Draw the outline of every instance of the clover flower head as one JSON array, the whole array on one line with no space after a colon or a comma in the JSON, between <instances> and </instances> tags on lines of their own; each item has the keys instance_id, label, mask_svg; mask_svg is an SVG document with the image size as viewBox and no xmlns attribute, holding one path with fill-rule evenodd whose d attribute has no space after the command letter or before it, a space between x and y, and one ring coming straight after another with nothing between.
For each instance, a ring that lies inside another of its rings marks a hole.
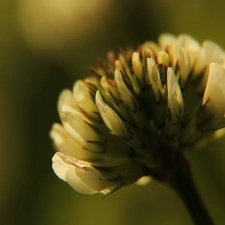
<instances>
[{"instance_id":1,"label":"clover flower head","mask_svg":"<svg viewBox=\"0 0 225 225\"><path fill-rule=\"evenodd\" d=\"M76 81L72 90L64 90L60 95L58 103L58 109L62 124L54 123L50 134L57 151L53 158L53 168L58 177L67 182L77 191L87 194L99 193L110 194L124 185L132 184L144 176L151 176L164 182L171 176L171 172L180 168L185 169L186 164L183 155L189 148L203 140L214 136L215 132L225 126L225 53L218 45L210 41L205 41L201 44L190 36L186 35L175 36L171 34L161 34L157 43L149 41L138 46L136 50L128 49L117 54L109 51L106 61L99 61L99 66L91 69L91 76L85 79Z\"/></svg>"}]
</instances>

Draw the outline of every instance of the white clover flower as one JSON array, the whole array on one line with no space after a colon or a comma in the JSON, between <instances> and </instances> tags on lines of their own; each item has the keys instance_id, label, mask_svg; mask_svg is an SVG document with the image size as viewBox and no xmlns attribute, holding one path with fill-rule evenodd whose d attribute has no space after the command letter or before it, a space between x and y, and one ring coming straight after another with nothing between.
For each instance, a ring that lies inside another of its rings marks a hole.
<instances>
[{"instance_id":1,"label":"white clover flower","mask_svg":"<svg viewBox=\"0 0 225 225\"><path fill-rule=\"evenodd\" d=\"M140 46L136 50L128 49L117 54L109 53L106 62L100 61L98 68L91 68L92 74L89 78L75 82L73 91L64 90L59 97L58 108L62 123L53 125L50 135L57 150L53 158L53 168L58 177L67 182L77 191L87 194L99 193L108 194L118 189L124 185L131 184L143 177L149 176L168 183L174 172L187 170L188 165L183 155L192 146L207 138L215 136L215 132L225 126L225 55L223 50L213 42L205 41L201 45L194 39L187 35L176 36L169 34L161 34L157 43L147 42Z\"/></svg>"}]
</instances>

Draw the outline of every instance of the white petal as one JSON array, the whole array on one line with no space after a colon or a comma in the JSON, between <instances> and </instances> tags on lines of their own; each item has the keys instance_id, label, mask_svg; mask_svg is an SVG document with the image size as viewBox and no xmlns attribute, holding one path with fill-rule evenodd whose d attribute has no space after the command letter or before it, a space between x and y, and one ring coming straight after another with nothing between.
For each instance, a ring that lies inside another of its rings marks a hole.
<instances>
[{"instance_id":1,"label":"white petal","mask_svg":"<svg viewBox=\"0 0 225 225\"><path fill-rule=\"evenodd\" d=\"M172 123L176 124L176 122L178 119L179 117L181 120L183 113L183 99L181 91L179 85L172 68L168 68L167 75L167 79L168 103L168 107L170 110L172 118Z\"/></svg>"},{"instance_id":2,"label":"white petal","mask_svg":"<svg viewBox=\"0 0 225 225\"><path fill-rule=\"evenodd\" d=\"M134 72L137 78L141 85L142 84L143 84L144 79L143 74L143 69L140 61L140 57L138 52L134 52L132 56L132 64Z\"/></svg>"},{"instance_id":3,"label":"white petal","mask_svg":"<svg viewBox=\"0 0 225 225\"><path fill-rule=\"evenodd\" d=\"M66 180L71 187L75 190L81 193L86 194L93 194L97 192L97 191L93 189L85 183L78 177L76 172L76 168L71 168L67 171L66 176Z\"/></svg>"},{"instance_id":4,"label":"white petal","mask_svg":"<svg viewBox=\"0 0 225 225\"><path fill-rule=\"evenodd\" d=\"M123 66L120 61L121 60L116 60L115 63L115 68L124 73L125 73L124 67Z\"/></svg>"},{"instance_id":5,"label":"white petal","mask_svg":"<svg viewBox=\"0 0 225 225\"><path fill-rule=\"evenodd\" d=\"M67 89L65 90L64 90L60 93L58 101L58 109L59 115L62 111L62 107L65 105L66 105L74 109L79 110L78 106L75 100L72 92L70 91L72 90Z\"/></svg>"},{"instance_id":6,"label":"white petal","mask_svg":"<svg viewBox=\"0 0 225 225\"><path fill-rule=\"evenodd\" d=\"M194 39L188 35L179 35L177 39L180 44L184 47L187 52L189 56L190 62L190 67L192 68L195 62L200 50L200 46L199 42Z\"/></svg>"},{"instance_id":7,"label":"white petal","mask_svg":"<svg viewBox=\"0 0 225 225\"><path fill-rule=\"evenodd\" d=\"M117 100L121 98L120 97L116 90L115 91L115 86L113 86L105 76L103 76L100 81L101 87L103 88L104 92L107 96L111 98L113 97L117 99Z\"/></svg>"},{"instance_id":8,"label":"white petal","mask_svg":"<svg viewBox=\"0 0 225 225\"><path fill-rule=\"evenodd\" d=\"M121 98L129 107L133 112L136 108L136 105L138 104L135 104L136 102L132 94L128 88L127 87L123 80L121 73L117 68L115 71L115 81Z\"/></svg>"},{"instance_id":9,"label":"white petal","mask_svg":"<svg viewBox=\"0 0 225 225\"><path fill-rule=\"evenodd\" d=\"M76 169L76 173L79 178L88 186L94 190L99 192L109 187L114 185L114 183L108 181L102 176L101 176L100 172L95 169L96 168L91 167L87 167L83 169L77 168Z\"/></svg>"},{"instance_id":10,"label":"white petal","mask_svg":"<svg viewBox=\"0 0 225 225\"><path fill-rule=\"evenodd\" d=\"M165 51L166 50L171 46L177 44L177 40L175 35L168 33L163 33L159 36L158 41L159 45L161 49Z\"/></svg>"},{"instance_id":11,"label":"white petal","mask_svg":"<svg viewBox=\"0 0 225 225\"><path fill-rule=\"evenodd\" d=\"M178 45L176 45L174 49L174 55L173 64L173 68L177 68L176 67L178 64L178 68L180 79L181 87L184 87L186 83L190 70L190 66L189 57L186 51L182 46Z\"/></svg>"},{"instance_id":12,"label":"white petal","mask_svg":"<svg viewBox=\"0 0 225 225\"><path fill-rule=\"evenodd\" d=\"M50 136L53 141L54 145L56 146L57 150L65 154L66 155L76 158L80 160L86 160L91 162L93 161L100 160L98 159L102 157L100 155L93 152L87 151L84 149L83 149L81 145L76 142L71 138L65 130L63 126L60 124L54 123L50 132Z\"/></svg>"},{"instance_id":13,"label":"white petal","mask_svg":"<svg viewBox=\"0 0 225 225\"><path fill-rule=\"evenodd\" d=\"M170 58L169 60L169 55L164 51L159 51L157 54L157 61L159 65L164 65L162 66L168 67L169 66Z\"/></svg>"},{"instance_id":14,"label":"white petal","mask_svg":"<svg viewBox=\"0 0 225 225\"><path fill-rule=\"evenodd\" d=\"M58 177L69 183L73 188L79 192L86 194L91 194L102 191L103 190L112 186L116 185L117 184L106 180L99 171L86 162L78 160L72 157L67 156L61 153L56 153L53 158L53 168Z\"/></svg>"},{"instance_id":15,"label":"white petal","mask_svg":"<svg viewBox=\"0 0 225 225\"><path fill-rule=\"evenodd\" d=\"M210 41L205 41L200 51L194 67L194 71L193 71L195 75L196 76L202 72L206 67L208 67L211 62L213 62L221 64L223 63L225 55L224 52L220 46Z\"/></svg>"},{"instance_id":16,"label":"white petal","mask_svg":"<svg viewBox=\"0 0 225 225\"><path fill-rule=\"evenodd\" d=\"M152 57L157 54L158 51L160 51L160 49L157 43L156 43L152 41L148 41L142 44L142 55L146 57L146 58L148 57Z\"/></svg>"},{"instance_id":17,"label":"white petal","mask_svg":"<svg viewBox=\"0 0 225 225\"><path fill-rule=\"evenodd\" d=\"M92 194L97 192L91 188L82 181L80 179L76 174L75 169L76 171L76 167L80 167L82 170L82 165L83 167L87 166L87 164L83 162L83 166L82 163L75 159L64 155L65 154L59 153L55 153L55 154L52 160L53 164L52 165L54 171L59 178L67 182L76 190L81 193L88 194Z\"/></svg>"},{"instance_id":18,"label":"white petal","mask_svg":"<svg viewBox=\"0 0 225 225\"><path fill-rule=\"evenodd\" d=\"M62 159L60 156L59 152L55 153L52 159L52 167L56 175L61 179L65 181L66 181L66 173L71 167L71 165L66 164Z\"/></svg>"},{"instance_id":19,"label":"white petal","mask_svg":"<svg viewBox=\"0 0 225 225\"><path fill-rule=\"evenodd\" d=\"M156 64L154 59L152 58L147 58L147 69L149 81L151 86L152 86L152 90L157 102L159 102L160 97L159 94L159 90L162 94L162 86L161 79L159 73L158 68Z\"/></svg>"},{"instance_id":20,"label":"white petal","mask_svg":"<svg viewBox=\"0 0 225 225\"><path fill-rule=\"evenodd\" d=\"M99 110L101 116L105 124L111 132L113 134L122 137L129 137L129 134L123 122L113 109L112 109L106 104L105 103L102 98L99 91L97 91L96 94L96 103Z\"/></svg>"},{"instance_id":21,"label":"white petal","mask_svg":"<svg viewBox=\"0 0 225 225\"><path fill-rule=\"evenodd\" d=\"M219 123L224 117L225 111L225 90L224 86L225 82L225 70L223 66L219 64L215 63L211 63L210 66L209 70L209 74L206 88L204 93L203 100L202 104L205 105L204 108L204 117L209 117L212 115L214 115L211 121L211 126L212 126L216 127Z\"/></svg>"},{"instance_id":22,"label":"white petal","mask_svg":"<svg viewBox=\"0 0 225 225\"><path fill-rule=\"evenodd\" d=\"M148 128L148 121L144 111L140 110L140 108L133 95L126 85L123 80L123 78L119 70L116 69L115 72L115 80L117 88L121 98L125 104L125 106L128 106L130 116L131 115L133 119L133 120L138 128L143 131L146 131Z\"/></svg>"},{"instance_id":23,"label":"white petal","mask_svg":"<svg viewBox=\"0 0 225 225\"><path fill-rule=\"evenodd\" d=\"M86 152L79 144L71 139L67 133L62 125L60 124L54 123L50 132L50 136L56 146L59 151L67 155L74 157L79 158L79 155L82 156L78 153Z\"/></svg>"},{"instance_id":24,"label":"white petal","mask_svg":"<svg viewBox=\"0 0 225 225\"><path fill-rule=\"evenodd\" d=\"M128 65L128 63L127 58L126 60L123 54L119 54L118 58L120 59L116 61L115 64L116 69L122 74L126 74L127 77L130 81L133 89L136 94L140 93L140 86L137 81L136 76L132 76L134 75L132 74L130 69L130 65Z\"/></svg>"},{"instance_id":25,"label":"white petal","mask_svg":"<svg viewBox=\"0 0 225 225\"><path fill-rule=\"evenodd\" d=\"M77 103L83 111L84 111L91 117L95 119L99 119L99 116L97 107L94 100L94 96L91 94L91 90L90 89L84 81L77 81L74 85L73 91L74 97Z\"/></svg>"},{"instance_id":26,"label":"white petal","mask_svg":"<svg viewBox=\"0 0 225 225\"><path fill-rule=\"evenodd\" d=\"M86 118L83 114L65 105L62 107L62 111L60 115L65 129L70 136L72 138L83 147L91 151L101 152L105 150L99 145L95 144L96 143L104 143L104 136L92 128L92 122Z\"/></svg>"}]
</instances>

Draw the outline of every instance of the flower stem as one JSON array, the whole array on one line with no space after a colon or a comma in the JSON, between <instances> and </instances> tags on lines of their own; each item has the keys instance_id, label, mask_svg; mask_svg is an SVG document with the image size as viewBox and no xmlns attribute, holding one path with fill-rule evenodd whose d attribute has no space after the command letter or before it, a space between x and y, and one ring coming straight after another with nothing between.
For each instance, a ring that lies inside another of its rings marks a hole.
<instances>
[{"instance_id":1,"label":"flower stem","mask_svg":"<svg viewBox=\"0 0 225 225\"><path fill-rule=\"evenodd\" d=\"M190 171L183 173L179 171L177 171L173 174L173 178L169 181L170 186L174 189L183 201L195 225L214 225L214 224L207 211L197 191L193 180Z\"/></svg>"}]
</instances>

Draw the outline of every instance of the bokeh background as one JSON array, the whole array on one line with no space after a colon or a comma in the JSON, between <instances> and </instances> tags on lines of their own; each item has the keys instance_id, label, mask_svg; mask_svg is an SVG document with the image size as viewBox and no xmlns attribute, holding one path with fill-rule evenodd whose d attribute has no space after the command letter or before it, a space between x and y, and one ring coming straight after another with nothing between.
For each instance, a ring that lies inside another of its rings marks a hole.
<instances>
[{"instance_id":1,"label":"bokeh background","mask_svg":"<svg viewBox=\"0 0 225 225\"><path fill-rule=\"evenodd\" d=\"M57 96L63 88L71 88L74 80L88 76L88 66L96 64L96 58L104 58L108 50L118 51L121 47L134 46L146 40L157 40L157 36L162 32L187 33L200 40L210 39L225 47L225 16L224 12L225 1L217 0L109 0L3 0L0 3L0 143L0 220L2 225L76 225L134 225L138 224L169 225L192 225L191 221L182 202L169 188L153 181L144 187L134 185L124 188L103 200L98 196L86 196L75 192L65 183L59 180L54 174L51 168L51 158L54 153L48 133L53 122L59 121L56 109ZM221 138L204 149L191 152L189 156L192 165L197 187L212 216L218 225L225 225L225 138Z\"/></svg>"}]
</instances>

